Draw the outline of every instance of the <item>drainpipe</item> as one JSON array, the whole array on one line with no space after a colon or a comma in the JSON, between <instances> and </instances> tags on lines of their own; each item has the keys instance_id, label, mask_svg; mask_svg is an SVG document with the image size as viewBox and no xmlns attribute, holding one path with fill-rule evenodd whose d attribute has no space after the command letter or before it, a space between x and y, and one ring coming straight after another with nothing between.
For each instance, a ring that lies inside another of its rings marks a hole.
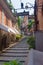
<instances>
[{"instance_id":1,"label":"drainpipe","mask_svg":"<svg viewBox=\"0 0 43 65\"><path fill-rule=\"evenodd\" d=\"M37 31L37 7L36 0L35 1L34 10L35 22L35 31Z\"/></svg>"}]
</instances>

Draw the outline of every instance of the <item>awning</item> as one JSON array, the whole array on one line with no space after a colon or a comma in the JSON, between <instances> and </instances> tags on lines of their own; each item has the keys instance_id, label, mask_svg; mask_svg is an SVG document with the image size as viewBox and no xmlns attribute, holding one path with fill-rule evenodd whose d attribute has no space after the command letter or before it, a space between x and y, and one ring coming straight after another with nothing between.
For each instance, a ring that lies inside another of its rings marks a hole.
<instances>
[{"instance_id":1,"label":"awning","mask_svg":"<svg viewBox=\"0 0 43 65\"><path fill-rule=\"evenodd\" d=\"M6 31L7 32L11 32L15 34L20 34L15 28L14 30L7 26L6 25L0 24L0 27L1 29Z\"/></svg>"}]
</instances>

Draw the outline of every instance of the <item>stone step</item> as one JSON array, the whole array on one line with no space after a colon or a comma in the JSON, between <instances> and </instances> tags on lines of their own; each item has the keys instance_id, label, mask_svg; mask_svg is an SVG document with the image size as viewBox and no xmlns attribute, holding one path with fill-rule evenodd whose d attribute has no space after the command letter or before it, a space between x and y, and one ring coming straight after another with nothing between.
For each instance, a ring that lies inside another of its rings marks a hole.
<instances>
[{"instance_id":1,"label":"stone step","mask_svg":"<svg viewBox=\"0 0 43 65\"><path fill-rule=\"evenodd\" d=\"M7 50L2 52L6 52L9 53L7 52L16 53L26 53L30 51L28 50Z\"/></svg>"},{"instance_id":2,"label":"stone step","mask_svg":"<svg viewBox=\"0 0 43 65\"><path fill-rule=\"evenodd\" d=\"M27 54L15 54L17 55L13 54L8 55L6 54L2 54L4 55L0 55L0 57L27 57Z\"/></svg>"},{"instance_id":3,"label":"stone step","mask_svg":"<svg viewBox=\"0 0 43 65\"><path fill-rule=\"evenodd\" d=\"M29 54L25 53L17 53L19 54L15 53L4 53L0 55L1 56L9 56L7 57L13 56L11 57L21 56L25 57Z\"/></svg>"},{"instance_id":4,"label":"stone step","mask_svg":"<svg viewBox=\"0 0 43 65\"><path fill-rule=\"evenodd\" d=\"M21 41L24 42L19 44L20 46L24 45L22 46L28 46L27 42L25 42ZM16 46L18 46L17 44Z\"/></svg>"},{"instance_id":5,"label":"stone step","mask_svg":"<svg viewBox=\"0 0 43 65\"><path fill-rule=\"evenodd\" d=\"M28 48L28 45L26 44L20 44L13 46L13 48L16 47L14 48L18 47L21 47L26 48L24 47Z\"/></svg>"},{"instance_id":6,"label":"stone step","mask_svg":"<svg viewBox=\"0 0 43 65\"><path fill-rule=\"evenodd\" d=\"M26 57L0 57L0 62L8 62L12 60L24 61L25 62L26 61Z\"/></svg>"},{"instance_id":7,"label":"stone step","mask_svg":"<svg viewBox=\"0 0 43 65\"><path fill-rule=\"evenodd\" d=\"M12 60L17 60L21 62L22 63L24 64L22 65L25 65L25 63L27 59L29 51L28 49L28 45L26 41L26 39L23 40L16 45L10 48L5 51L4 50L2 54L0 54L0 65L3 65L3 62L8 62Z\"/></svg>"},{"instance_id":8,"label":"stone step","mask_svg":"<svg viewBox=\"0 0 43 65\"><path fill-rule=\"evenodd\" d=\"M30 46L14 46L16 47L12 47L15 48L28 48Z\"/></svg>"},{"instance_id":9,"label":"stone step","mask_svg":"<svg viewBox=\"0 0 43 65\"><path fill-rule=\"evenodd\" d=\"M14 54L28 54L29 52L6 52L6 53L10 53L11 54L12 53L13 54L14 53ZM5 52L4 52L5 53Z\"/></svg>"},{"instance_id":10,"label":"stone step","mask_svg":"<svg viewBox=\"0 0 43 65\"><path fill-rule=\"evenodd\" d=\"M5 53L9 53L20 54L28 54L30 52L7 52Z\"/></svg>"},{"instance_id":11,"label":"stone step","mask_svg":"<svg viewBox=\"0 0 43 65\"><path fill-rule=\"evenodd\" d=\"M7 50L30 50L27 48L10 48Z\"/></svg>"}]
</instances>

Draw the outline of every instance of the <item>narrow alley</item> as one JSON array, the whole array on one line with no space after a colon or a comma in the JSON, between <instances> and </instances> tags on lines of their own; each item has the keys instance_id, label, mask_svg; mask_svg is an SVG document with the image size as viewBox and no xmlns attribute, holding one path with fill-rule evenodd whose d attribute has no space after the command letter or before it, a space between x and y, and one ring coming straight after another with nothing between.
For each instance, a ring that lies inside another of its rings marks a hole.
<instances>
[{"instance_id":1,"label":"narrow alley","mask_svg":"<svg viewBox=\"0 0 43 65\"><path fill-rule=\"evenodd\" d=\"M43 65L43 0L0 0L0 65Z\"/></svg>"}]
</instances>

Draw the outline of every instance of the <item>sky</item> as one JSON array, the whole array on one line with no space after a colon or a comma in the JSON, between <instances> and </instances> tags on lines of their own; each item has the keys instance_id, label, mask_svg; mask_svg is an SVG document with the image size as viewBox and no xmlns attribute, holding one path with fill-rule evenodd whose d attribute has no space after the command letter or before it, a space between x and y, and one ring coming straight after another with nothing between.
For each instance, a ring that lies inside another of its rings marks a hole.
<instances>
[{"instance_id":1,"label":"sky","mask_svg":"<svg viewBox=\"0 0 43 65\"><path fill-rule=\"evenodd\" d=\"M21 8L21 2L23 2L25 8L27 1L28 2L34 5L34 1L36 0L11 0L13 5L15 9L20 8ZM35 9L24 9L26 10L24 11L29 11L30 15L33 14L34 10ZM24 10L20 9L22 10L17 10L17 12L23 12ZM30 6L28 3L27 5Z\"/></svg>"}]
</instances>

